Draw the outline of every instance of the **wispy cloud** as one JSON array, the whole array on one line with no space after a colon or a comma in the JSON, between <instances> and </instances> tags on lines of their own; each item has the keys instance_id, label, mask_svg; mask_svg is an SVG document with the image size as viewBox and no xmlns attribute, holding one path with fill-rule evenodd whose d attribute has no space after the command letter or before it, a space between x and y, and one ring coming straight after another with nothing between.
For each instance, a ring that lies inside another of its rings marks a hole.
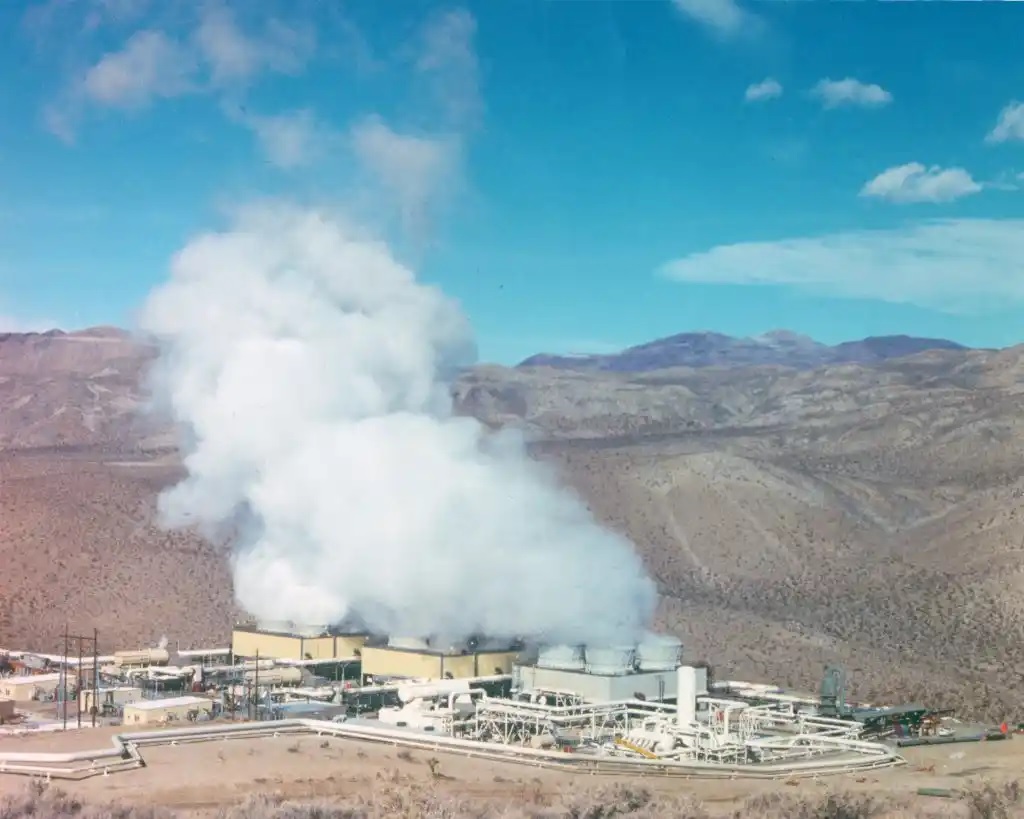
<instances>
[{"instance_id":1,"label":"wispy cloud","mask_svg":"<svg viewBox=\"0 0 1024 819\"><path fill-rule=\"evenodd\" d=\"M158 100L199 93L236 95L258 76L267 73L297 74L301 71L315 50L315 39L311 28L289 25L272 18L258 32L243 32L228 7L210 4L204 8L194 29L184 38L176 38L157 28L143 29L131 35L119 49L108 52L83 72L72 79L62 96L44 108L44 125L64 141L72 141L77 121L89 106L127 110L139 110Z\"/></svg>"},{"instance_id":2,"label":"wispy cloud","mask_svg":"<svg viewBox=\"0 0 1024 819\"><path fill-rule=\"evenodd\" d=\"M1024 141L1024 103L1014 100L1007 104L1000 112L996 124L986 137L986 142L993 143L1000 143L1010 141Z\"/></svg>"},{"instance_id":3,"label":"wispy cloud","mask_svg":"<svg viewBox=\"0 0 1024 819\"><path fill-rule=\"evenodd\" d=\"M879 85L866 83L848 77L840 80L822 79L810 91L811 96L819 100L827 110L841 107L854 107L875 108L884 106L892 102L892 94Z\"/></svg>"},{"instance_id":4,"label":"wispy cloud","mask_svg":"<svg viewBox=\"0 0 1024 819\"><path fill-rule=\"evenodd\" d=\"M723 245L668 262L657 271L665 277L682 282L743 285L782 285L833 297L860 298L911 304L951 313L973 313L1004 309L1009 305L1024 303L1024 219L931 220L889 230L856 230L813 237Z\"/></svg>"},{"instance_id":5,"label":"wispy cloud","mask_svg":"<svg viewBox=\"0 0 1024 819\"><path fill-rule=\"evenodd\" d=\"M966 169L955 167L943 169L937 166L927 167L917 161L887 169L866 183L860 191L860 196L884 199L896 203L946 203L980 192L983 188Z\"/></svg>"},{"instance_id":6,"label":"wispy cloud","mask_svg":"<svg viewBox=\"0 0 1024 819\"><path fill-rule=\"evenodd\" d=\"M120 51L109 53L87 71L81 81L81 92L90 100L100 105L121 108L142 108L155 98L170 98L198 90L197 77L199 65L193 53L185 46L172 40L160 31L145 30L134 34Z\"/></svg>"},{"instance_id":7,"label":"wispy cloud","mask_svg":"<svg viewBox=\"0 0 1024 819\"><path fill-rule=\"evenodd\" d=\"M436 104L452 127L460 129L471 127L482 113L482 100L479 88L479 67L475 49L476 21L470 13L461 9L435 15L427 21L421 32L419 47L415 57L415 69L427 81Z\"/></svg>"},{"instance_id":8,"label":"wispy cloud","mask_svg":"<svg viewBox=\"0 0 1024 819\"><path fill-rule=\"evenodd\" d=\"M743 8L734 0L673 0L673 4L680 13L698 23L717 36L725 38L733 38L758 34L764 28L760 18Z\"/></svg>"},{"instance_id":9,"label":"wispy cloud","mask_svg":"<svg viewBox=\"0 0 1024 819\"><path fill-rule=\"evenodd\" d=\"M460 149L458 138L399 133L378 117L369 117L354 126L351 133L352 147L357 158L387 194L397 202L403 224L414 233L421 234L427 227L427 217L432 208L446 192L443 185L457 177Z\"/></svg>"},{"instance_id":10,"label":"wispy cloud","mask_svg":"<svg viewBox=\"0 0 1024 819\"><path fill-rule=\"evenodd\" d=\"M285 170L310 166L320 160L342 141L342 137L336 131L318 119L312 110L307 108L270 116L242 114L237 118L254 132L264 155L271 164Z\"/></svg>"},{"instance_id":11,"label":"wispy cloud","mask_svg":"<svg viewBox=\"0 0 1024 819\"><path fill-rule=\"evenodd\" d=\"M773 78L768 78L758 83L751 84L745 91L744 98L746 102L764 101L780 97L783 93L783 87L778 81Z\"/></svg>"}]
</instances>

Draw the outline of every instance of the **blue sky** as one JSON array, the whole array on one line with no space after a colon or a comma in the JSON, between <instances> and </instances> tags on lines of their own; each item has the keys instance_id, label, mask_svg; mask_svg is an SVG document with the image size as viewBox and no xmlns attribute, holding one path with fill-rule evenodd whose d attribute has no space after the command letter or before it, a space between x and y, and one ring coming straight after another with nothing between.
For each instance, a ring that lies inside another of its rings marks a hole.
<instances>
[{"instance_id":1,"label":"blue sky","mask_svg":"<svg viewBox=\"0 0 1024 819\"><path fill-rule=\"evenodd\" d=\"M534 352L604 351L678 332L707 328L742 336L784 327L830 342L888 332L940 336L979 346L1004 346L1024 340L1018 311L1024 298L1024 106L1023 9L1014 3L782 2L738 5L730 0L429 3L98 0L3 3L0 102L0 318L5 328L131 323L134 311L191 234L215 225L224 211L260 196L344 203L393 240L397 253L461 302L476 328L482 359L512 362Z\"/></svg>"}]
</instances>

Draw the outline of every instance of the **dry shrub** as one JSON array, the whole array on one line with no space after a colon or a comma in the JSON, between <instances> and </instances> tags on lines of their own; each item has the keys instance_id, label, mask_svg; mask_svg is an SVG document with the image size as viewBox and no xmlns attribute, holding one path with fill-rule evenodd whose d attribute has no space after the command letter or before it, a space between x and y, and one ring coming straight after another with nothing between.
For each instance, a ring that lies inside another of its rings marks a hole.
<instances>
[{"instance_id":1,"label":"dry shrub","mask_svg":"<svg viewBox=\"0 0 1024 819\"><path fill-rule=\"evenodd\" d=\"M362 795L307 803L289 802L276 795L261 794L218 813L218 819L614 819L710 819L723 813L711 813L691 797L658 795L644 788L625 785L573 788L552 799L538 790L511 801L507 798L469 798L444 791L433 785L415 785L384 776ZM1001 786L986 785L964 792L959 799L926 801L922 798L891 799L844 793L807 796L779 792L752 797L731 814L731 819L1024 819L1024 787L1014 782ZM175 812L159 808L87 804L55 788L34 782L21 793L0 799L0 819L175 819Z\"/></svg>"}]
</instances>

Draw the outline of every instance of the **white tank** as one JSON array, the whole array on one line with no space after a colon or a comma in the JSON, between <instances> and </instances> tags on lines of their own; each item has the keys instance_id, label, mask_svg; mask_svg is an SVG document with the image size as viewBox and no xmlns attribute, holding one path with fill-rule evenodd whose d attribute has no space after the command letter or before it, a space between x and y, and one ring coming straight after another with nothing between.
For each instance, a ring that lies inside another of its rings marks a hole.
<instances>
[{"instance_id":1,"label":"white tank","mask_svg":"<svg viewBox=\"0 0 1024 819\"><path fill-rule=\"evenodd\" d=\"M294 629L294 633L301 637L309 638L323 636L328 630L327 624L297 624Z\"/></svg>"},{"instance_id":2,"label":"white tank","mask_svg":"<svg viewBox=\"0 0 1024 819\"><path fill-rule=\"evenodd\" d=\"M641 671L663 671L676 669L679 665L683 647L679 639L671 635L657 634L652 633L646 636L637 648L637 657Z\"/></svg>"},{"instance_id":3,"label":"white tank","mask_svg":"<svg viewBox=\"0 0 1024 819\"><path fill-rule=\"evenodd\" d=\"M583 646L563 645L552 645L543 647L539 650L537 665L539 667L563 670L581 671L585 669L584 651Z\"/></svg>"},{"instance_id":4,"label":"white tank","mask_svg":"<svg viewBox=\"0 0 1024 819\"><path fill-rule=\"evenodd\" d=\"M458 654L469 650L468 645L468 640L465 638L458 638L445 635L438 635L431 638L429 642L432 649L436 651L454 654Z\"/></svg>"},{"instance_id":5,"label":"white tank","mask_svg":"<svg viewBox=\"0 0 1024 819\"><path fill-rule=\"evenodd\" d=\"M283 667L264 670L245 672L246 683L257 684L261 687L265 686L269 687L300 684L302 680L302 670L296 667Z\"/></svg>"},{"instance_id":6,"label":"white tank","mask_svg":"<svg viewBox=\"0 0 1024 819\"><path fill-rule=\"evenodd\" d=\"M452 693L469 693L471 686L469 680L448 680L428 683L403 685L397 689L397 695L401 702L405 703L418 699L431 699L439 697L445 697Z\"/></svg>"},{"instance_id":7,"label":"white tank","mask_svg":"<svg viewBox=\"0 0 1024 819\"><path fill-rule=\"evenodd\" d=\"M291 622L287 620L260 620L257 625L258 630L265 632L286 633L290 633L292 628Z\"/></svg>"},{"instance_id":8,"label":"white tank","mask_svg":"<svg viewBox=\"0 0 1024 819\"><path fill-rule=\"evenodd\" d=\"M166 665L169 661L169 652L165 649L155 648L130 651L119 651L114 654L114 665L118 667L128 666Z\"/></svg>"},{"instance_id":9,"label":"white tank","mask_svg":"<svg viewBox=\"0 0 1024 819\"><path fill-rule=\"evenodd\" d=\"M587 673L602 675L620 675L632 672L635 654L635 647L631 645L618 645L620 646L597 647L587 646L585 650L586 669Z\"/></svg>"},{"instance_id":10,"label":"white tank","mask_svg":"<svg viewBox=\"0 0 1024 819\"><path fill-rule=\"evenodd\" d=\"M428 650L429 646L426 640L421 638L407 637L395 637L393 636L388 638L388 646L392 648L412 650Z\"/></svg>"}]
</instances>

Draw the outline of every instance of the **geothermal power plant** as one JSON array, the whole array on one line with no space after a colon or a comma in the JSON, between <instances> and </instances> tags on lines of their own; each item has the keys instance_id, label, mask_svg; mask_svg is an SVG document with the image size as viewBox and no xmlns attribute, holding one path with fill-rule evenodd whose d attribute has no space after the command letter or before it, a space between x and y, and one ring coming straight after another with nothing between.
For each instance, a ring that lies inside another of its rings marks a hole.
<instances>
[{"instance_id":1,"label":"geothermal power plant","mask_svg":"<svg viewBox=\"0 0 1024 819\"><path fill-rule=\"evenodd\" d=\"M571 770L659 776L787 778L849 772L901 764L900 745L969 739L943 727L943 715L922 706L870 707L846 702L843 671L830 668L817 695L788 692L767 684L716 679L712 667L689 657L686 646L671 635L651 633L628 645L537 645L478 637L456 639L374 635L324 626L263 621L236 624L230 646L188 649L166 646L89 656L41 655L13 649L3 650L0 709L8 729L28 732L57 727L87 731L94 724L123 724L112 746L98 743L97 750L67 754L0 753L0 772L60 778L110 774L142 764L148 745L307 733Z\"/></svg>"}]
</instances>

